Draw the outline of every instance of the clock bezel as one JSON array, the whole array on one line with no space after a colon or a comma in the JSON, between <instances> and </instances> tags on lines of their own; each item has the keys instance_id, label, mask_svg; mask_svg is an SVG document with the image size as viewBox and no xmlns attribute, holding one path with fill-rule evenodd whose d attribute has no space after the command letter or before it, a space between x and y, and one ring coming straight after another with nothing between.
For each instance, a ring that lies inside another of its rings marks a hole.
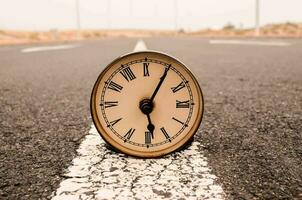
<instances>
[{"instance_id":1,"label":"clock bezel","mask_svg":"<svg viewBox=\"0 0 302 200\"><path fill-rule=\"evenodd\" d=\"M95 83L91 94L90 105L90 109L92 117L93 122L99 134L105 142L109 144L118 151L132 156L144 158L149 158L160 157L180 149L190 141L190 140L195 134L197 132L202 120L204 111L204 100L202 91L200 86L197 80L191 70L183 63L174 57L163 52L148 50L144 50L146 51L141 51L128 53L120 56L108 64L102 71L99 75ZM129 56L139 54L145 54L148 53L166 56L169 60L170 59L174 60L181 65L192 79L197 89L197 92L200 98L201 102L197 112L198 117L189 131L182 140L162 150L156 151L144 152L140 151L136 151L125 147L118 142L113 139L105 130L99 121L96 109L97 109L96 96L98 86L103 77L109 69L121 60Z\"/></svg>"}]
</instances>

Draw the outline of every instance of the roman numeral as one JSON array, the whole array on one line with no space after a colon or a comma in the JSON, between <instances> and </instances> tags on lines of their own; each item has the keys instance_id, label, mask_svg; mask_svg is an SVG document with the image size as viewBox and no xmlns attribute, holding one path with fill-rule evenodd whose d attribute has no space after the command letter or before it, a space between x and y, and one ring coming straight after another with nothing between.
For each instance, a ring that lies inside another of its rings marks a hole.
<instances>
[{"instance_id":1,"label":"roman numeral","mask_svg":"<svg viewBox=\"0 0 302 200\"><path fill-rule=\"evenodd\" d=\"M135 130L136 129L131 129L133 128L129 129L129 130L124 136L125 140L124 141L125 143L128 139L129 141L132 136Z\"/></svg>"},{"instance_id":2,"label":"roman numeral","mask_svg":"<svg viewBox=\"0 0 302 200\"><path fill-rule=\"evenodd\" d=\"M150 63L143 63L144 71L144 76L150 76L149 73L149 72L148 68Z\"/></svg>"},{"instance_id":3,"label":"roman numeral","mask_svg":"<svg viewBox=\"0 0 302 200\"><path fill-rule=\"evenodd\" d=\"M167 140L168 138L171 143L171 140L169 135L166 131L164 127L160 128L160 129L164 135Z\"/></svg>"},{"instance_id":4,"label":"roman numeral","mask_svg":"<svg viewBox=\"0 0 302 200\"><path fill-rule=\"evenodd\" d=\"M110 127L108 126L113 126L121 120L123 118L119 118L119 119L111 121L109 125L106 126Z\"/></svg>"},{"instance_id":5,"label":"roman numeral","mask_svg":"<svg viewBox=\"0 0 302 200\"><path fill-rule=\"evenodd\" d=\"M151 132L147 131L145 133L145 144L147 144L147 149L148 147L149 149L149 145L148 144L151 144Z\"/></svg>"},{"instance_id":6,"label":"roman numeral","mask_svg":"<svg viewBox=\"0 0 302 200\"><path fill-rule=\"evenodd\" d=\"M185 101L182 101L176 100L176 108L189 108L189 100Z\"/></svg>"},{"instance_id":7,"label":"roman numeral","mask_svg":"<svg viewBox=\"0 0 302 200\"><path fill-rule=\"evenodd\" d=\"M118 101L105 101L105 108L108 108L113 107L118 105Z\"/></svg>"},{"instance_id":8,"label":"roman numeral","mask_svg":"<svg viewBox=\"0 0 302 200\"><path fill-rule=\"evenodd\" d=\"M172 119L181 124L187 127L188 125L181 121L173 117L172 118Z\"/></svg>"},{"instance_id":9,"label":"roman numeral","mask_svg":"<svg viewBox=\"0 0 302 200\"><path fill-rule=\"evenodd\" d=\"M172 87L171 89L173 93L175 93L185 87L185 83L183 82L181 82L181 83L176 86L177 87Z\"/></svg>"},{"instance_id":10,"label":"roman numeral","mask_svg":"<svg viewBox=\"0 0 302 200\"><path fill-rule=\"evenodd\" d=\"M122 86L112 81L111 81L108 86L109 89L119 92L122 92L120 91L124 88Z\"/></svg>"},{"instance_id":11,"label":"roman numeral","mask_svg":"<svg viewBox=\"0 0 302 200\"><path fill-rule=\"evenodd\" d=\"M130 68L131 67L127 67L123 69L122 69L120 73L123 75L123 76L128 82L136 78L133 72Z\"/></svg>"}]
</instances>

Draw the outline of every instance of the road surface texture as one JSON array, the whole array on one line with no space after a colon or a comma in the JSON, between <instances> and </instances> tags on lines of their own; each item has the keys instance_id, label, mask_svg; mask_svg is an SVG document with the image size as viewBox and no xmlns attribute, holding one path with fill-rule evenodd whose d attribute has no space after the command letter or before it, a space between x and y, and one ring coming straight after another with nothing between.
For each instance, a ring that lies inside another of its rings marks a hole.
<instances>
[{"instance_id":1,"label":"road surface texture","mask_svg":"<svg viewBox=\"0 0 302 200\"><path fill-rule=\"evenodd\" d=\"M148 160L137 160L138 166L127 171L117 171L122 166L110 166L108 175L114 179L112 175L117 170L116 176L134 173L141 165L166 166L170 171L171 183L175 182L175 174L181 179L184 168L170 167L173 162L191 167L194 171L194 160L199 160L198 167L209 166L209 170L203 169L192 174L192 180L182 180L181 184L190 186L191 181L202 185L205 171L211 171L210 179L216 183L216 198L237 199L302 199L302 40L280 41L290 45L265 45L265 39L255 45L249 43L211 42L207 39L191 38L146 38L144 40L149 49L166 52L178 58L190 67L196 75L203 90L205 101L205 112L202 124L191 147L186 150L156 161ZM95 80L102 69L112 60L118 56L132 51L138 39L107 39L69 44L67 49L61 43L59 48L48 48L42 51L25 50L34 45L0 47L0 199L55 199L70 177L66 172L72 173L72 169L78 161L88 137L97 136L92 126L89 107L90 94ZM100 163L98 156L114 156L118 164L130 163L133 158L116 154L106 148L100 140L98 153L88 161ZM179 196L164 190L169 187L169 180L151 191L159 197L168 199L173 197L186 199L186 196ZM197 190L192 198L207 198L207 191ZM103 189L103 193L93 194L94 198L105 198L108 193ZM129 180L134 188L136 183L141 187L140 180ZM145 189L154 180L145 179ZM107 186L117 184L109 178ZM90 188L92 183L87 180L85 188ZM184 193L182 195L193 195Z\"/></svg>"}]
</instances>

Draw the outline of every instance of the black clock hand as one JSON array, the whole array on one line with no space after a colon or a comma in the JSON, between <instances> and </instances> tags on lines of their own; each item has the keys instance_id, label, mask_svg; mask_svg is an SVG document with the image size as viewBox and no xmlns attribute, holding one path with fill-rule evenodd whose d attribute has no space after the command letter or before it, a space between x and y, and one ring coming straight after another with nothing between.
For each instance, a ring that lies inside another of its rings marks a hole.
<instances>
[{"instance_id":1,"label":"black clock hand","mask_svg":"<svg viewBox=\"0 0 302 200\"><path fill-rule=\"evenodd\" d=\"M165 68L165 70L163 74L160 78L160 80L157 86L150 99L145 99L140 102L140 108L142 112L146 115L147 115L148 121L147 129L150 131L152 138L154 138L154 131L155 127L152 123L151 121L150 114L152 112L153 108L153 100L155 97L165 78L169 69L170 69L171 65L169 65L169 66Z\"/></svg>"},{"instance_id":2,"label":"black clock hand","mask_svg":"<svg viewBox=\"0 0 302 200\"><path fill-rule=\"evenodd\" d=\"M155 128L151 121L150 114L151 113L153 109L153 105L151 101L149 99L145 99L140 102L140 108L142 112L146 115L147 115L148 121L148 122L147 128L150 132L153 139L154 137L153 133Z\"/></svg>"},{"instance_id":3,"label":"black clock hand","mask_svg":"<svg viewBox=\"0 0 302 200\"><path fill-rule=\"evenodd\" d=\"M153 140L154 138L154 134L153 133L155 128L151 121L150 114L147 114L148 122L147 128L150 132L151 134Z\"/></svg>"},{"instance_id":4,"label":"black clock hand","mask_svg":"<svg viewBox=\"0 0 302 200\"><path fill-rule=\"evenodd\" d=\"M152 103L156 95L164 80L167 74L167 73L171 66L171 63L169 66L165 68L164 74L160 77L160 80L157 86L150 99L150 100Z\"/></svg>"}]
</instances>

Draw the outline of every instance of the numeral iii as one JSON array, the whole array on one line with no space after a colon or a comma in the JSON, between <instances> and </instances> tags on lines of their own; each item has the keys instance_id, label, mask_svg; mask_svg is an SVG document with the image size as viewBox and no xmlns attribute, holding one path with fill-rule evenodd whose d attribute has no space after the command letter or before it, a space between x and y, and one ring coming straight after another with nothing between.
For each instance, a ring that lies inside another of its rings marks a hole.
<instances>
[{"instance_id":1,"label":"numeral iii","mask_svg":"<svg viewBox=\"0 0 302 200\"><path fill-rule=\"evenodd\" d=\"M145 133L145 144L151 144L151 133L147 131ZM147 147L148 147L148 146L147 145Z\"/></svg>"}]
</instances>

